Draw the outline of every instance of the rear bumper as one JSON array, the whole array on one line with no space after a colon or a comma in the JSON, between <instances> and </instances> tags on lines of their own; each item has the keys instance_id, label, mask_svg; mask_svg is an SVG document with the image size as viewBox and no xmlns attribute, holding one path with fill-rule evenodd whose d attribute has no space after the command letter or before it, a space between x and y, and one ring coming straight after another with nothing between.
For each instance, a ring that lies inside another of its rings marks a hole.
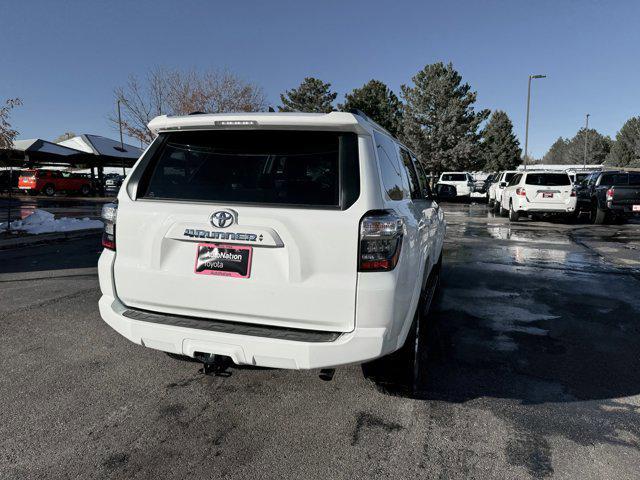
<instances>
[{"instance_id":1,"label":"rear bumper","mask_svg":"<svg viewBox=\"0 0 640 480\"><path fill-rule=\"evenodd\" d=\"M332 367L346 364L359 363L382 356L385 335L388 331L384 328L360 328L340 336L337 340L330 342L305 342L232 334L156 323L128 318L124 314L127 309L117 298L104 294L99 301L99 307L102 318L115 330L126 338L135 343L162 351L193 357L196 352L222 355L230 357L236 364L242 364L276 368L295 369L310 369Z\"/></svg>"},{"instance_id":2,"label":"rear bumper","mask_svg":"<svg viewBox=\"0 0 640 480\"><path fill-rule=\"evenodd\" d=\"M521 211L535 213L555 213L560 214L573 213L576 209L576 202L575 197L573 199L563 203L553 203L531 202L526 200L516 199L514 201L514 209Z\"/></svg>"}]
</instances>

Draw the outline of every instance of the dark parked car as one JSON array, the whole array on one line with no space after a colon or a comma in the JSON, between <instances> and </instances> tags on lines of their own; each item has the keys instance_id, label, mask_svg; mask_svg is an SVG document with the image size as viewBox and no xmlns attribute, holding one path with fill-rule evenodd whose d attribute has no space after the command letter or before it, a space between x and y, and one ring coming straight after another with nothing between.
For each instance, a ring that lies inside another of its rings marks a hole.
<instances>
[{"instance_id":1,"label":"dark parked car","mask_svg":"<svg viewBox=\"0 0 640 480\"><path fill-rule=\"evenodd\" d=\"M9 191L9 184L14 189L18 187L18 182L20 174L21 176L21 171L18 169L14 169L12 174L10 170L0 170L0 191Z\"/></svg>"},{"instance_id":2,"label":"dark parked car","mask_svg":"<svg viewBox=\"0 0 640 480\"><path fill-rule=\"evenodd\" d=\"M487 200L488 198L488 190L490 186L493 182L495 177L497 177L497 174L493 173L488 175L486 179L482 180L475 180L475 192L478 193L487 194Z\"/></svg>"},{"instance_id":3,"label":"dark parked car","mask_svg":"<svg viewBox=\"0 0 640 480\"><path fill-rule=\"evenodd\" d=\"M457 196L457 191L456 186L447 184L442 184L438 183L435 188L436 196L439 200L450 199L455 199Z\"/></svg>"},{"instance_id":4,"label":"dark parked car","mask_svg":"<svg viewBox=\"0 0 640 480\"><path fill-rule=\"evenodd\" d=\"M123 182L125 177L119 174L107 174L104 178L104 188L105 194L109 196L111 195L116 196Z\"/></svg>"},{"instance_id":5,"label":"dark parked car","mask_svg":"<svg viewBox=\"0 0 640 480\"><path fill-rule=\"evenodd\" d=\"M589 212L593 223L600 224L610 221L623 221L635 216L640 216L640 172L612 171L594 172L587 177L576 187L578 200L578 210L582 212Z\"/></svg>"}]
</instances>

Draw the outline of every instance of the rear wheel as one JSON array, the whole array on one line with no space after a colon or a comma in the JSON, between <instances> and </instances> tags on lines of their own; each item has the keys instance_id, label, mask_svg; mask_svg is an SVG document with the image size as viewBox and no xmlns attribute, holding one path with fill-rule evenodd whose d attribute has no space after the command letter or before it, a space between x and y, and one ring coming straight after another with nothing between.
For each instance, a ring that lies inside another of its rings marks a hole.
<instances>
[{"instance_id":1,"label":"rear wheel","mask_svg":"<svg viewBox=\"0 0 640 480\"><path fill-rule=\"evenodd\" d=\"M81 190L80 189L82 195L84 196L88 196L90 193L90 188L89 186L85 184L86 185L82 185Z\"/></svg>"},{"instance_id":2,"label":"rear wheel","mask_svg":"<svg viewBox=\"0 0 640 480\"><path fill-rule=\"evenodd\" d=\"M501 203L499 206L499 210L500 216L504 217L508 216L509 211L501 206L503 205Z\"/></svg>"},{"instance_id":3,"label":"rear wheel","mask_svg":"<svg viewBox=\"0 0 640 480\"><path fill-rule=\"evenodd\" d=\"M50 184L47 184L44 189L44 193L48 196L53 196L55 193L55 189L54 185Z\"/></svg>"},{"instance_id":4,"label":"rear wheel","mask_svg":"<svg viewBox=\"0 0 640 480\"><path fill-rule=\"evenodd\" d=\"M365 376L373 379L379 385L395 393L408 392L413 396L418 395L426 390L427 373L428 365L427 358L433 342L434 328L430 310L439 289L441 260L434 268L424 288L409 331L402 347L394 352L367 364L362 365Z\"/></svg>"},{"instance_id":5,"label":"rear wheel","mask_svg":"<svg viewBox=\"0 0 640 480\"><path fill-rule=\"evenodd\" d=\"M490 209L493 209L495 201L496 200L490 199L488 201L488 205Z\"/></svg>"},{"instance_id":6,"label":"rear wheel","mask_svg":"<svg viewBox=\"0 0 640 480\"><path fill-rule=\"evenodd\" d=\"M606 222L606 211L600 208L596 201L592 205L591 214L591 218L593 223L598 225L603 224Z\"/></svg>"},{"instance_id":7,"label":"rear wheel","mask_svg":"<svg viewBox=\"0 0 640 480\"><path fill-rule=\"evenodd\" d=\"M519 219L520 215L518 211L514 211L512 202L510 202L509 207L509 220L512 222L517 222Z\"/></svg>"}]
</instances>

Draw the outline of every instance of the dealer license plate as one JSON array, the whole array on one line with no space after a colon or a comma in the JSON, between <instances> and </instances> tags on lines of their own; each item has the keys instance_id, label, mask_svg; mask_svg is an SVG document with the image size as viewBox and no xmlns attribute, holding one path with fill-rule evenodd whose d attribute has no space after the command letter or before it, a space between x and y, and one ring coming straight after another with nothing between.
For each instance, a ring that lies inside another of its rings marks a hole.
<instances>
[{"instance_id":1,"label":"dealer license plate","mask_svg":"<svg viewBox=\"0 0 640 480\"><path fill-rule=\"evenodd\" d=\"M252 252L252 247L248 246L243 246L216 244L198 244L197 249L196 261L194 270L196 274L223 276L238 278L249 278L251 270Z\"/></svg>"}]
</instances>

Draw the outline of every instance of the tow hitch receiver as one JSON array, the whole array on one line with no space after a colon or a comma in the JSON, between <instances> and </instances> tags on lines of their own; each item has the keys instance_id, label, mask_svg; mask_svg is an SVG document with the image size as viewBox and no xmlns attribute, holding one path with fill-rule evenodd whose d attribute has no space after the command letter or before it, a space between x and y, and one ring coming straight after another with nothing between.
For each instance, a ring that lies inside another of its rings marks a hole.
<instances>
[{"instance_id":1,"label":"tow hitch receiver","mask_svg":"<svg viewBox=\"0 0 640 480\"><path fill-rule=\"evenodd\" d=\"M198 371L206 375L227 377L232 374L226 370L233 362L230 357L226 356L213 354L196 352L194 356L195 358L203 363L203 367Z\"/></svg>"}]
</instances>

